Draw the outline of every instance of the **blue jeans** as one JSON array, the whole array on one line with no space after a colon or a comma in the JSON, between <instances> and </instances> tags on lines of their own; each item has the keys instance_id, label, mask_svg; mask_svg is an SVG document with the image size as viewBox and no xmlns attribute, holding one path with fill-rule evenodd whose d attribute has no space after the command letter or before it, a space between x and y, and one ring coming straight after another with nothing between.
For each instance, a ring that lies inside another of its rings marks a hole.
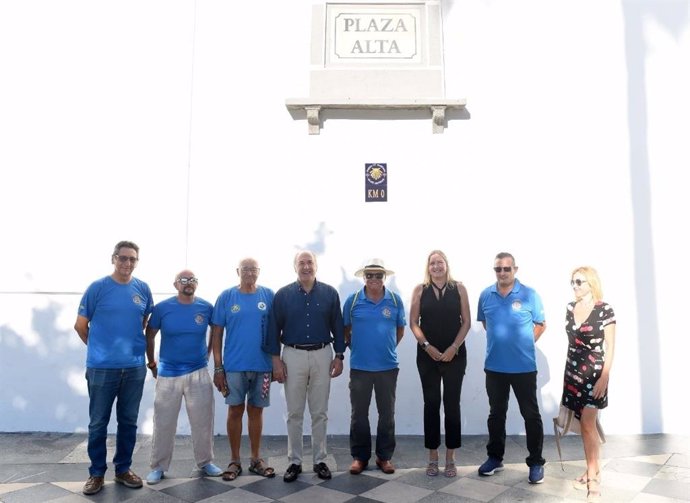
<instances>
[{"instance_id":1,"label":"blue jeans","mask_svg":"<svg viewBox=\"0 0 690 503\"><path fill-rule=\"evenodd\" d=\"M396 446L394 417L397 379L399 368L389 370L372 372L351 369L350 374L351 422L350 431L350 441L351 455L355 459L367 462L370 458L372 444L369 417L369 411L373 390L375 394L378 416L375 453L378 459L386 461L392 458Z\"/></svg>"},{"instance_id":2,"label":"blue jeans","mask_svg":"<svg viewBox=\"0 0 690 503\"><path fill-rule=\"evenodd\" d=\"M116 412L117 422L116 451L113 460L116 475L129 471L132 461L132 455L136 441L137 423L138 413L146 375L146 367L142 366L122 369L106 369L86 368L86 374L89 396L89 417L88 454L91 461L89 472L91 476L104 476L107 469L106 457L107 453L106 446L107 433L113 405L117 398Z\"/></svg>"}]
</instances>

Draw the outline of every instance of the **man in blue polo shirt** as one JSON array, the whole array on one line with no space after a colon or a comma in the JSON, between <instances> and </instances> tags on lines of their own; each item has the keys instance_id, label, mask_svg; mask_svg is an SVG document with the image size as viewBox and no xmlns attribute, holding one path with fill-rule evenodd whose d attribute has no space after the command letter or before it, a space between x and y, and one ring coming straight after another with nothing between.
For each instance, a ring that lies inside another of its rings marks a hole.
<instances>
[{"instance_id":1,"label":"man in blue polo shirt","mask_svg":"<svg viewBox=\"0 0 690 503\"><path fill-rule=\"evenodd\" d=\"M214 363L214 385L224 396L228 409L226 425L231 454L230 463L223 474L223 480L232 481L242 473L240 454L244 412L246 407L250 450L249 472L271 479L276 473L260 456L264 408L270 406L270 393L272 364L271 355L261 349L268 327L268 318L274 295L273 290L257 284L260 271L258 262L250 256L240 261L236 270L240 285L222 291L216 302L212 324ZM223 334L225 330L225 345L223 348Z\"/></svg>"},{"instance_id":2,"label":"man in blue polo shirt","mask_svg":"<svg viewBox=\"0 0 690 503\"><path fill-rule=\"evenodd\" d=\"M505 450L505 427L510 391L512 387L525 423L527 447L529 452L526 462L529 467L529 483L536 484L543 482L545 461L542 456L543 436L543 426L537 399L537 373L535 344L546 328L542 302L535 290L520 283L515 277L518 268L512 255L503 251L495 257L494 266L497 282L483 291L479 298L477 320L483 323L487 336L487 343L485 365L486 387L490 408L488 422L489 440L487 446L488 459L479 467L478 472L480 476L489 476L503 469L503 458Z\"/></svg>"},{"instance_id":3,"label":"man in blue polo shirt","mask_svg":"<svg viewBox=\"0 0 690 503\"><path fill-rule=\"evenodd\" d=\"M350 447L353 460L349 473L359 474L367 467L372 448L369 414L372 392L376 394L378 421L376 439L376 466L386 474L394 474L395 468L391 461L396 445L394 416L398 367L397 346L403 336L406 323L403 303L399 296L384 286L385 278L395 273L386 269L381 259L370 259L362 268L355 272L355 276L366 278L364 287L347 298L343 310L343 316L345 328L344 336L351 349L350 370L350 390L351 408Z\"/></svg>"},{"instance_id":4,"label":"man in blue polo shirt","mask_svg":"<svg viewBox=\"0 0 690 503\"><path fill-rule=\"evenodd\" d=\"M194 456L198 468L207 476L218 477L223 471L213 463L214 400L212 383L208 370L208 360L210 349L210 339L208 334L213 308L209 302L194 295L199 281L191 270L184 270L176 275L173 285L179 294L163 301L155 306L146 330L148 366L157 380L155 393L152 448L150 460L151 471L146 478L148 485L157 484L163 478L171 463L179 413L184 398L191 431ZM155 362L155 337L160 330L161 338L159 355L160 363Z\"/></svg>"},{"instance_id":5,"label":"man in blue polo shirt","mask_svg":"<svg viewBox=\"0 0 690 503\"><path fill-rule=\"evenodd\" d=\"M154 305L149 286L144 282L131 276L138 262L139 247L131 241L122 241L116 244L111 259L114 268L113 273L92 283L85 292L81 300L74 328L87 347L86 372L89 400L88 454L91 461L89 472L90 476L83 488L83 493L89 495L97 494L104 487L104 476L107 469L106 450L107 431L114 403L117 399L117 426L116 451L113 460L115 467L115 482L131 488L142 488L142 479L131 470L132 455L136 440L138 412L146 374L144 354L146 345L144 328Z\"/></svg>"},{"instance_id":6,"label":"man in blue polo shirt","mask_svg":"<svg viewBox=\"0 0 690 503\"><path fill-rule=\"evenodd\" d=\"M338 292L331 286L316 280L317 264L316 257L312 251L302 251L295 256L294 267L298 280L276 291L269 319L269 331L263 347L265 351L272 355L273 377L284 385L287 409L288 451L289 465L283 477L285 482L294 482L302 471L303 435L303 417L307 398L311 417L313 469L320 479L330 479L332 475L326 463L326 437L330 388L330 379L342 374L345 345L343 335L342 314ZM281 359L281 342L283 346Z\"/></svg>"}]
</instances>

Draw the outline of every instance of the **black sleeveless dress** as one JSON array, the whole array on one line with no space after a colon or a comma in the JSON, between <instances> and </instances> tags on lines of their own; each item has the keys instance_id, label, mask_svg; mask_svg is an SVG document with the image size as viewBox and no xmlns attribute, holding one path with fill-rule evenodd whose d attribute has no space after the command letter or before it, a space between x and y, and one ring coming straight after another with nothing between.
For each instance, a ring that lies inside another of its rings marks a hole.
<instances>
[{"instance_id":1,"label":"black sleeveless dress","mask_svg":"<svg viewBox=\"0 0 690 503\"><path fill-rule=\"evenodd\" d=\"M460 294L456 286L452 288L446 287L442 298L437 298L434 291L434 286L430 285L422 290L420 302L420 326L427 340L440 351L444 352L454 341L462 325ZM456 358L466 358L466 348L463 340ZM417 358L432 359L422 348L418 347Z\"/></svg>"}]
</instances>

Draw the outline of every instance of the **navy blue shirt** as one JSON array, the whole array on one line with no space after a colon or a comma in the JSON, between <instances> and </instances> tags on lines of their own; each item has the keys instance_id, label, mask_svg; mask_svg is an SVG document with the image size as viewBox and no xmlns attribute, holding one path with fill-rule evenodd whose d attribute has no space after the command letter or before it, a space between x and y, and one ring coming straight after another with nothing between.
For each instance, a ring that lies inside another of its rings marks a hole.
<instances>
[{"instance_id":1,"label":"navy blue shirt","mask_svg":"<svg viewBox=\"0 0 690 503\"><path fill-rule=\"evenodd\" d=\"M262 349L271 355L279 355L281 342L286 345L299 344L306 344L333 343L335 353L344 353L345 349L342 314L338 292L330 285L316 281L310 292L306 292L297 281L279 289L275 294L269 318L268 336L264 342Z\"/></svg>"}]
</instances>

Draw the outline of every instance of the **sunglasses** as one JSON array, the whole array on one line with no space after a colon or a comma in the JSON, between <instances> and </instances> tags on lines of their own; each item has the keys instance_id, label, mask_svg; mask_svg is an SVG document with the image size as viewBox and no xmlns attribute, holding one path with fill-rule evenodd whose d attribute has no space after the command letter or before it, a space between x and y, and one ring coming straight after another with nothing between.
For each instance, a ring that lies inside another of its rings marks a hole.
<instances>
[{"instance_id":1,"label":"sunglasses","mask_svg":"<svg viewBox=\"0 0 690 503\"><path fill-rule=\"evenodd\" d=\"M372 279L374 278L379 279L383 279L384 275L384 273L365 273L366 280L367 279Z\"/></svg>"},{"instance_id":2,"label":"sunglasses","mask_svg":"<svg viewBox=\"0 0 690 503\"><path fill-rule=\"evenodd\" d=\"M128 261L133 264L135 264L138 260L138 258L129 256L114 255L114 256L117 260L119 263L124 264L128 262Z\"/></svg>"},{"instance_id":3,"label":"sunglasses","mask_svg":"<svg viewBox=\"0 0 690 503\"><path fill-rule=\"evenodd\" d=\"M506 266L502 267L494 267L493 269L496 273L505 272L510 272L513 268L513 266Z\"/></svg>"},{"instance_id":4,"label":"sunglasses","mask_svg":"<svg viewBox=\"0 0 690 503\"><path fill-rule=\"evenodd\" d=\"M570 283L571 287L575 286L576 284L579 288L583 283L587 283L587 280L575 279L576 280L571 280Z\"/></svg>"},{"instance_id":5,"label":"sunglasses","mask_svg":"<svg viewBox=\"0 0 690 503\"><path fill-rule=\"evenodd\" d=\"M189 284L197 284L199 280L195 277L191 277L189 278L185 277L181 277L177 280L181 285L185 286Z\"/></svg>"}]
</instances>

